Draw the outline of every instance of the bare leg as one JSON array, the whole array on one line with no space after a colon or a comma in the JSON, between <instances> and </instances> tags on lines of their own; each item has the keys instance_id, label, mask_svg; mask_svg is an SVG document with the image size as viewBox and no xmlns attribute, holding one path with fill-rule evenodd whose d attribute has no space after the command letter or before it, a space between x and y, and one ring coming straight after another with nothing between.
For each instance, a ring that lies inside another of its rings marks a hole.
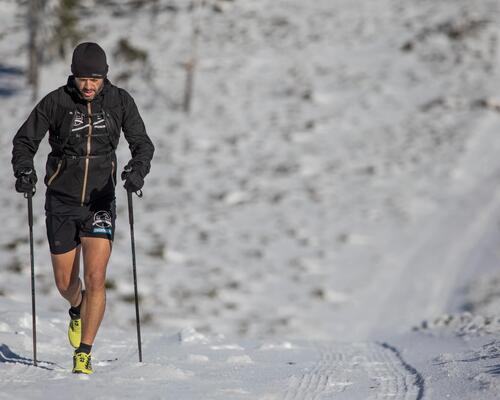
<instances>
[{"instance_id":1,"label":"bare leg","mask_svg":"<svg viewBox=\"0 0 500 400\"><path fill-rule=\"evenodd\" d=\"M92 345L104 315L106 302L105 283L107 265L111 252L112 243L109 239L84 237L81 238L84 267L84 278L86 291L82 307L82 334L81 341L86 344Z\"/></svg>"},{"instance_id":2,"label":"bare leg","mask_svg":"<svg viewBox=\"0 0 500 400\"><path fill-rule=\"evenodd\" d=\"M80 245L74 249L62 254L51 254L53 268L56 285L61 295L73 306L78 306L82 300L81 295L82 283L79 277L80 255Z\"/></svg>"}]
</instances>

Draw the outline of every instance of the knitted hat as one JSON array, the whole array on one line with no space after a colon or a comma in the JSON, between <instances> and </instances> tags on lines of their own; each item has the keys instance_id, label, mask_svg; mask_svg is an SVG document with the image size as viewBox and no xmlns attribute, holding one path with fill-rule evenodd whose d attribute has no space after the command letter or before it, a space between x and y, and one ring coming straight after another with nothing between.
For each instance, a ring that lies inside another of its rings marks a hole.
<instances>
[{"instance_id":1,"label":"knitted hat","mask_svg":"<svg viewBox=\"0 0 500 400\"><path fill-rule=\"evenodd\" d=\"M74 50L72 59L71 70L75 77L98 78L104 78L107 74L108 68L105 51L97 44L90 42L86 42L78 45Z\"/></svg>"}]
</instances>

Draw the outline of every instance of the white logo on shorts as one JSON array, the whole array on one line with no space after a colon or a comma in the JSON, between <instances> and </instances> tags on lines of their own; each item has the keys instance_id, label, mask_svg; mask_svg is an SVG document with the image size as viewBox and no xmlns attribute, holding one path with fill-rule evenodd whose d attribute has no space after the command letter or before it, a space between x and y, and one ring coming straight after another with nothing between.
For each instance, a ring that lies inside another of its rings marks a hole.
<instances>
[{"instance_id":1,"label":"white logo on shorts","mask_svg":"<svg viewBox=\"0 0 500 400\"><path fill-rule=\"evenodd\" d=\"M111 228L112 226L111 216L109 212L107 211L99 211L94 214L94 219L92 224L94 227L105 228Z\"/></svg>"}]
</instances>

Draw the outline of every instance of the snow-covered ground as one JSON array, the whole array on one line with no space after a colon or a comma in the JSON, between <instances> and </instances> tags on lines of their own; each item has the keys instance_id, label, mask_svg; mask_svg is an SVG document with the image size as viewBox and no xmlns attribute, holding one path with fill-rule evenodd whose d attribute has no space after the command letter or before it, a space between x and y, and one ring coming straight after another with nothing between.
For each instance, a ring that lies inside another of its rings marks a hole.
<instances>
[{"instance_id":1,"label":"snow-covered ground","mask_svg":"<svg viewBox=\"0 0 500 400\"><path fill-rule=\"evenodd\" d=\"M139 392L150 398L343 399L494 399L499 397L500 259L500 158L500 55L499 38L500 6L496 0L376 0L258 0L210 1L193 15L189 1L159 0L137 8L127 2L86 2L80 26L86 33L85 40L99 41L109 55L110 79L130 91L136 100L157 150L143 199L135 201L137 249L144 346L144 364L137 363L129 237L124 192L118 191L118 229L109 271L108 310L94 350L96 374L81 383L93 398L135 398ZM35 199L35 255L39 319L39 358L46 369L29 367L31 352L29 262L25 200L14 191L10 163L11 139L33 106L23 75L26 65L26 33L17 1L0 1L0 50L1 162L6 172L0 176L3 232L0 236L0 387L0 396L22 398L61 397L82 390L69 371L72 350L64 342L67 308L54 287L44 225L42 185ZM181 111L185 76L183 65L189 58L193 19L201 26L192 114ZM64 60L53 60L42 69L42 94L65 83L71 54ZM146 62L125 62L115 54L120 38L147 52ZM38 175L42 177L48 145L44 142L36 159ZM128 161L127 146L123 142L118 156L122 166Z\"/></svg>"},{"instance_id":2,"label":"snow-covered ground","mask_svg":"<svg viewBox=\"0 0 500 400\"><path fill-rule=\"evenodd\" d=\"M134 399L140 397L150 399L259 399L267 400L340 399L352 400L381 399L496 399L500 390L498 379L499 372L500 342L498 335L485 335L476 328L463 335L443 327L429 331L422 330L389 338L385 341L327 341L264 339L259 341L230 338L220 335L206 335L188 327L178 332L148 332L143 345L143 363L138 362L135 339L130 331L108 327L99 336L99 345L93 354L93 362L96 372L91 376L72 375L71 370L70 347L63 340L66 334L67 322L59 313L39 312L38 335L38 367L33 367L30 355L31 343L31 315L25 311L25 305L7 300L2 302L0 330L0 399L61 399L87 397L99 399Z\"/></svg>"}]
</instances>

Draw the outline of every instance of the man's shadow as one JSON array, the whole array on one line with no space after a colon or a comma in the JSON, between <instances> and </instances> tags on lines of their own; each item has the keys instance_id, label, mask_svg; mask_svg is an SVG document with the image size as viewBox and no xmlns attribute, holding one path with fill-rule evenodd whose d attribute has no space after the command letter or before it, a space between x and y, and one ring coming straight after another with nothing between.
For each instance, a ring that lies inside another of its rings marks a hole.
<instances>
[{"instance_id":1,"label":"man's shadow","mask_svg":"<svg viewBox=\"0 0 500 400\"><path fill-rule=\"evenodd\" d=\"M492 375L496 376L500 376L500 364L496 364L498 365L493 365L488 368L487 372Z\"/></svg>"},{"instance_id":2,"label":"man's shadow","mask_svg":"<svg viewBox=\"0 0 500 400\"><path fill-rule=\"evenodd\" d=\"M33 359L20 356L20 355L15 353L5 344L0 344L0 364L4 363L7 364L18 364L32 366L34 366ZM44 369L49 370L53 370L53 368L57 364L48 362L42 361L43 364L47 364L48 366L38 364L38 367Z\"/></svg>"}]
</instances>

